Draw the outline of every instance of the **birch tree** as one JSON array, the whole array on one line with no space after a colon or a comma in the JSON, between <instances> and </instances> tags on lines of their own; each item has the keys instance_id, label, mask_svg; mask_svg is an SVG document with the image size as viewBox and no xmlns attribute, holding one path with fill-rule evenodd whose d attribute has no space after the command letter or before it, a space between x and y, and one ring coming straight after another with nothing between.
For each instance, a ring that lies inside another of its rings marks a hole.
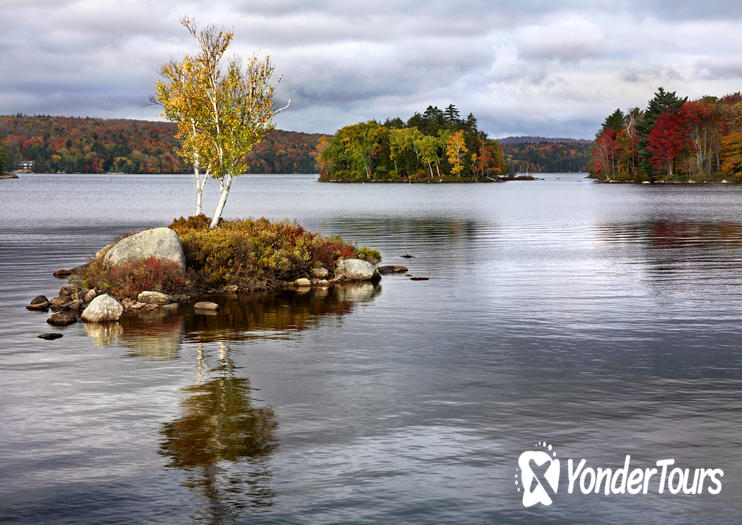
<instances>
[{"instance_id":1,"label":"birch tree","mask_svg":"<svg viewBox=\"0 0 742 525\"><path fill-rule=\"evenodd\" d=\"M202 62L193 57L187 56L180 61L171 61L161 67L161 73L165 80L156 82L157 98L164 108L163 117L178 124L178 131L176 135L181 141L181 147L177 153L192 163L195 179L195 196L196 200L195 215L203 214L203 191L210 174L211 165L209 159L213 157L210 151L211 143L204 134L205 98L202 83L204 71ZM202 158L207 163L201 173ZM220 38L227 39L226 34Z\"/></svg>"},{"instance_id":2,"label":"birch tree","mask_svg":"<svg viewBox=\"0 0 742 525\"><path fill-rule=\"evenodd\" d=\"M245 63L238 57L231 58L225 62L224 56L233 38L233 33L211 24L200 31L193 22L186 18L181 22L196 41L199 51L194 57L187 56L175 65L173 78L179 82L158 89L162 102L179 101L170 114L184 132L184 149L194 155L194 163L207 167L207 175L219 182L220 196L210 224L212 229L217 226L222 215L234 177L244 174L248 167L247 155L274 126L273 117L287 108L289 104L279 109L274 109L273 96L280 78L273 80L274 68L269 57L261 59L254 55ZM170 72L166 64L162 71Z\"/></svg>"}]
</instances>

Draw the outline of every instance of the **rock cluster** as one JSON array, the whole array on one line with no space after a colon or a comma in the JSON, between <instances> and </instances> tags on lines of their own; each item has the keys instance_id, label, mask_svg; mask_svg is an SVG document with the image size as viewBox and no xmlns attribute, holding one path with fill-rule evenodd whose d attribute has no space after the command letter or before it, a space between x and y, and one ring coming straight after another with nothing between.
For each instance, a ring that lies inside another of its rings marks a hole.
<instances>
[{"instance_id":1,"label":"rock cluster","mask_svg":"<svg viewBox=\"0 0 742 525\"><path fill-rule=\"evenodd\" d=\"M322 267L315 267L311 269L308 276L301 277L285 284L300 291L306 291L312 287L325 288L331 287L339 283L348 281L361 282L376 282L381 279L380 273L374 265L364 260L358 259L343 259L338 262L334 270L334 275L332 278L330 271Z\"/></svg>"},{"instance_id":2,"label":"rock cluster","mask_svg":"<svg viewBox=\"0 0 742 525\"><path fill-rule=\"evenodd\" d=\"M183 295L177 296L172 296L153 291L146 291L141 293L136 300L125 298L119 301L107 294L101 294L95 289L85 290L79 287L68 285L61 288L58 296L50 299L42 295L35 297L26 308L35 311L47 311L51 309L53 313L46 321L50 324L56 326L64 326L75 323L80 317L83 321L96 323L117 321L125 311L146 311L160 309L167 311L177 310L179 306L178 302L188 301L188 297Z\"/></svg>"}]
</instances>

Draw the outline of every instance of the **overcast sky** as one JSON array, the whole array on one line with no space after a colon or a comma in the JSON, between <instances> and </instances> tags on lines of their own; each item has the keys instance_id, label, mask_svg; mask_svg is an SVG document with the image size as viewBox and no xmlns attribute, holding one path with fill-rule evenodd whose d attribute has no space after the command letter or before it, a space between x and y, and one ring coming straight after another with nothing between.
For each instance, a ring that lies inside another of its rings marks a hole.
<instances>
[{"instance_id":1,"label":"overcast sky","mask_svg":"<svg viewBox=\"0 0 742 525\"><path fill-rule=\"evenodd\" d=\"M0 114L14 113L159 119L159 108L146 105L163 62L195 51L192 39L177 21L187 14L199 24L218 23L235 30L234 53L270 55L283 78L278 91L278 100L292 99L291 109L278 116L278 127L289 130L332 133L337 128L357 121L398 116L405 118L427 106L455 104L464 116L471 111L491 136L526 135L592 137L603 118L615 108L643 107L658 85L692 98L707 94L722 95L742 89L742 2L621 0L604 1L363 1L213 0L209 2L137 0L0 0Z\"/></svg>"}]
</instances>

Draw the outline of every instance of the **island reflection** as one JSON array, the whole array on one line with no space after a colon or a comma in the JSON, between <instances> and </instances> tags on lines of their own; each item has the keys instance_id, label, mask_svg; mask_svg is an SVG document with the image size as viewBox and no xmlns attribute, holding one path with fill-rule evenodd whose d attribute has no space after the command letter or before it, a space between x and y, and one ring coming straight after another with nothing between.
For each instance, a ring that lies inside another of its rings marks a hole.
<instances>
[{"instance_id":1,"label":"island reflection","mask_svg":"<svg viewBox=\"0 0 742 525\"><path fill-rule=\"evenodd\" d=\"M97 345L106 346L110 345L130 349L126 356L156 360L168 360L176 358L182 342L199 343L241 341L257 339L292 337L298 332L309 329L316 329L324 318L340 318L351 313L357 304L371 302L381 291L381 286L369 283L355 283L336 286L330 289L313 289L305 293L290 290L274 293L214 298L220 305L218 312L208 315L196 313L190 305L185 305L177 312L152 311L125 316L118 323L90 324L85 325L88 334Z\"/></svg>"},{"instance_id":2,"label":"island reflection","mask_svg":"<svg viewBox=\"0 0 742 525\"><path fill-rule=\"evenodd\" d=\"M177 312L153 311L123 317L119 323L85 324L87 332L97 345L129 349L125 356L155 360L170 360L178 358L181 347L186 344L196 349L193 384L181 388L184 397L179 402L179 417L160 426L159 454L167 459L166 468L181 470L185 477L182 484L207 503L199 506L195 521L218 522L234 522L247 507L256 510L272 506L276 494L271 488L271 474L268 459L278 445L276 434L278 420L273 410L254 398L250 380L239 373L230 356L229 342L294 336L300 331L317 328L323 318L340 318L352 312L356 304L370 302L380 293L382 287L369 283L357 283L337 286L331 289L313 289L305 293L290 290L256 295L212 298L221 305L218 311L209 315L196 313L190 305L184 305Z\"/></svg>"}]
</instances>

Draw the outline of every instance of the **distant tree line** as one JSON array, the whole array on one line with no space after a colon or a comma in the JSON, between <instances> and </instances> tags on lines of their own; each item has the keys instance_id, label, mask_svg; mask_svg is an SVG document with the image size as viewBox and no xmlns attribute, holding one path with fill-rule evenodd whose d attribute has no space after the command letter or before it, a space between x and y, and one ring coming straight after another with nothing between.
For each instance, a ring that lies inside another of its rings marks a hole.
<instances>
[{"instance_id":1,"label":"distant tree line","mask_svg":"<svg viewBox=\"0 0 742 525\"><path fill-rule=\"evenodd\" d=\"M515 137L500 140L505 154L508 173L553 173L586 172L593 142L588 140L562 139L551 139L539 137Z\"/></svg>"},{"instance_id":2,"label":"distant tree line","mask_svg":"<svg viewBox=\"0 0 742 525\"><path fill-rule=\"evenodd\" d=\"M0 174L10 171L13 169L12 157L9 150L7 148L1 141L0 143Z\"/></svg>"},{"instance_id":3,"label":"distant tree line","mask_svg":"<svg viewBox=\"0 0 742 525\"><path fill-rule=\"evenodd\" d=\"M352 182L363 181L473 181L494 180L507 172L503 150L497 141L489 139L485 133L477 129L477 120L471 113L465 118L461 118L458 109L452 104L442 110L431 105L422 113L417 112L405 122L399 117L388 119L383 123L372 121L359 123L340 128L331 139L321 138L317 148L321 174L319 180Z\"/></svg>"},{"instance_id":4,"label":"distant tree line","mask_svg":"<svg viewBox=\"0 0 742 525\"><path fill-rule=\"evenodd\" d=\"M185 173L191 171L192 167L174 152L180 146L175 138L176 127L173 123L115 119L59 117L46 115L30 116L18 114L13 116L0 116L0 140L8 149L12 166L23 160L34 160L34 172L95 173L117 172L130 173ZM273 130L250 154L249 173L317 173L314 153L319 135Z\"/></svg>"},{"instance_id":5,"label":"distant tree line","mask_svg":"<svg viewBox=\"0 0 742 525\"><path fill-rule=\"evenodd\" d=\"M606 118L597 134L590 161L591 176L603 180L642 181L710 181L726 178L742 183L742 95L738 92L721 98L706 96L694 101L678 97L675 92L668 92L660 87L645 109L633 108L624 113L620 108Z\"/></svg>"},{"instance_id":6,"label":"distant tree line","mask_svg":"<svg viewBox=\"0 0 742 525\"><path fill-rule=\"evenodd\" d=\"M94 173L116 172L131 173L187 173L193 168L174 152L179 142L175 139L176 127L173 123L114 119L59 117L45 115L31 116L17 114L12 116L0 116L0 157L4 143L8 157L6 172L23 160L33 160L35 172ZM583 171L588 164L592 142L569 139L553 139L537 137L511 137L495 141L485 138L486 150L481 154L480 132L473 114L462 120L454 106L443 111L431 107L422 114L416 113L406 122L396 117L377 125L394 132L398 144L412 142L411 149L403 153L395 150L393 159L389 158L385 169L393 171L395 160L401 179L416 174L420 179L429 179L431 168L434 176L448 174L450 163L447 158L448 143L443 144L443 134L447 138L462 130L467 151L463 158L462 170L456 177L482 177L481 169L471 172L473 158L486 161L486 176L524 172L560 172ZM249 173L318 173L324 165L326 179L332 169L329 162L316 157L329 146L332 136L275 130L269 133L250 155ZM417 157L422 152L429 157L433 152L436 156L430 164ZM420 144L421 135L431 137L437 141L434 152L429 151L434 142L430 139ZM383 162L379 176L385 176ZM390 148L388 139L381 147ZM415 139L419 148L415 154Z\"/></svg>"}]
</instances>

